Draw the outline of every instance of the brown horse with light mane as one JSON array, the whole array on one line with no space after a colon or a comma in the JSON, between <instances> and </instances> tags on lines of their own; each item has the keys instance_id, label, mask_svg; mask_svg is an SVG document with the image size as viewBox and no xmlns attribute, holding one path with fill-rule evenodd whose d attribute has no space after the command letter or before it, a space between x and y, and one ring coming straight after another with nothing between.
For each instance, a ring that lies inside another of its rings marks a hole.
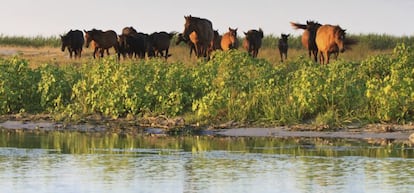
<instances>
[{"instance_id":1,"label":"brown horse with light mane","mask_svg":"<svg viewBox=\"0 0 414 193\"><path fill-rule=\"evenodd\" d=\"M224 52L225 51L232 49L237 49L238 47L237 30L237 28L233 29L229 27L229 31L224 34L221 39L221 48Z\"/></svg>"},{"instance_id":2,"label":"brown horse with light mane","mask_svg":"<svg viewBox=\"0 0 414 193\"><path fill-rule=\"evenodd\" d=\"M94 58L99 49L108 49L112 47L114 47L115 50L118 54L118 58L120 57L118 41L118 37L115 31L110 30L103 32L105 31L93 29L89 31L84 30L85 34L86 48L88 48L91 41L95 41L95 47L94 52L93 54Z\"/></svg>"},{"instance_id":3,"label":"brown horse with light mane","mask_svg":"<svg viewBox=\"0 0 414 193\"><path fill-rule=\"evenodd\" d=\"M189 39L195 45L196 53L198 57L205 57L209 58L211 49L213 42L214 37L214 33L211 21L208 20L203 18L194 17L190 16L184 16L184 17L186 21L184 27L183 38L185 39Z\"/></svg>"},{"instance_id":4,"label":"brown horse with light mane","mask_svg":"<svg viewBox=\"0 0 414 193\"><path fill-rule=\"evenodd\" d=\"M345 51L345 47L344 43L345 39L345 30L338 26L328 25L323 25L317 30L316 39L316 43L319 51L320 57L319 55L319 60L321 64L328 64L330 59L330 54L338 51L343 52Z\"/></svg>"},{"instance_id":5,"label":"brown horse with light mane","mask_svg":"<svg viewBox=\"0 0 414 193\"><path fill-rule=\"evenodd\" d=\"M317 56L318 52L318 48L316 45L315 38L316 40L316 33L318 29L318 28L322 25L317 22L311 21L307 21L306 24L302 24L290 22L292 27L295 29L304 29L304 31L301 38L302 44L308 51L309 57L311 58L313 54L315 62L317 62L318 58Z\"/></svg>"}]
</instances>

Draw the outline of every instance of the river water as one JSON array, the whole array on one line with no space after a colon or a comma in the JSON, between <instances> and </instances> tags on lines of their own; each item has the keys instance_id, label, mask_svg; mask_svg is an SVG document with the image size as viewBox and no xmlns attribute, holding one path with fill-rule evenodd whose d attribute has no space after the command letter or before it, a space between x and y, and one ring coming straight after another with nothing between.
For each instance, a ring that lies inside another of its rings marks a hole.
<instances>
[{"instance_id":1,"label":"river water","mask_svg":"<svg viewBox=\"0 0 414 193\"><path fill-rule=\"evenodd\" d=\"M405 193L414 192L414 150L408 142L374 141L376 142L337 139L273 138L244 138L197 136L181 137L122 136L114 134L67 132L28 133L0 132L0 192L15 193L101 193L105 192L136 193L228 193L333 193L389 193L394 192Z\"/></svg>"}]
</instances>

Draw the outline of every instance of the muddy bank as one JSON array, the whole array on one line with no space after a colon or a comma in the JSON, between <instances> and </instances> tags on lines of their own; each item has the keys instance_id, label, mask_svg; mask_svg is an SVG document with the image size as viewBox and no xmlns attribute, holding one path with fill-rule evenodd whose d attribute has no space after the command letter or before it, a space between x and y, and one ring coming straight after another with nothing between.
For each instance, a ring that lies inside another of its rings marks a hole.
<instances>
[{"instance_id":1,"label":"muddy bank","mask_svg":"<svg viewBox=\"0 0 414 193\"><path fill-rule=\"evenodd\" d=\"M317 131L311 130L306 126L284 127L260 128L219 128L202 129L189 127L190 130L197 130L196 135L207 135L233 137L271 137L286 138L290 137L319 138L341 138L367 140L381 140L379 139L405 141L409 140L411 134L411 140L414 144L414 125L376 125L368 125L361 128L345 128L334 131ZM96 132L112 132L138 134L137 133L152 135L169 135L171 130L165 128L148 126L144 127L130 124L126 127L118 124L116 126L109 124L103 125L86 123L69 125L61 123L56 123L49 121L32 121L8 120L0 123L0 127L2 130L6 130L18 132L21 131L38 132L61 131Z\"/></svg>"},{"instance_id":2,"label":"muddy bank","mask_svg":"<svg viewBox=\"0 0 414 193\"><path fill-rule=\"evenodd\" d=\"M246 137L296 137L319 138L338 138L361 139L381 139L404 140L408 140L410 136L414 131L404 131L390 132L360 131L332 131L334 132L326 131L293 131L287 128L283 127L276 127L274 128L244 128L226 129L216 132L217 135L225 136Z\"/></svg>"}]
</instances>

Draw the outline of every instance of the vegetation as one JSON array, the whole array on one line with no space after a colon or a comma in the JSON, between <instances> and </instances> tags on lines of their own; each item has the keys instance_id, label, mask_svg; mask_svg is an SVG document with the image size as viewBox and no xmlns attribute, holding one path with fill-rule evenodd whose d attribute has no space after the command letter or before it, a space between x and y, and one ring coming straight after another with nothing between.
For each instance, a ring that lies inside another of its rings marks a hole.
<instances>
[{"instance_id":1,"label":"vegetation","mask_svg":"<svg viewBox=\"0 0 414 193\"><path fill-rule=\"evenodd\" d=\"M0 45L15 46L21 46L38 47L49 46L54 47L58 47L61 45L60 38L55 36L48 37L38 36L33 37L15 36L10 36L0 35Z\"/></svg>"},{"instance_id":2,"label":"vegetation","mask_svg":"<svg viewBox=\"0 0 414 193\"><path fill-rule=\"evenodd\" d=\"M255 124L262 123L276 125L311 123L324 127L335 127L352 122L383 122L404 123L414 121L414 53L411 46L403 43L396 46L391 54L372 55L360 61L337 60L328 65L322 66L301 55L284 63L269 62L270 60L252 58L242 51L216 52L208 63L202 60L191 63L176 61L167 62L159 59L145 60L129 60L117 62L115 58L107 58L99 60L85 60L79 65L70 65L60 66L53 64L45 64L32 69L27 60L17 57L0 59L0 114L29 113L49 113L59 120L78 120L86 116L97 114L114 118L123 117L138 117L162 115L170 117L183 116L190 123L207 124L221 122L234 121Z\"/></svg>"}]
</instances>

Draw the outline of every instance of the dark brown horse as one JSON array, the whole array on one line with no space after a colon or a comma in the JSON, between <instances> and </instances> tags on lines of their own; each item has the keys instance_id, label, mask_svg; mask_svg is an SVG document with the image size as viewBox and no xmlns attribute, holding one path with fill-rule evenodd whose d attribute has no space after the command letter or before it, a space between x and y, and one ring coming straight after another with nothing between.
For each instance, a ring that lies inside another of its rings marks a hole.
<instances>
[{"instance_id":1,"label":"dark brown horse","mask_svg":"<svg viewBox=\"0 0 414 193\"><path fill-rule=\"evenodd\" d=\"M136 29L135 30L132 26L130 27L124 27L122 31L122 35L130 36L134 36L138 35L138 33Z\"/></svg>"},{"instance_id":2,"label":"dark brown horse","mask_svg":"<svg viewBox=\"0 0 414 193\"><path fill-rule=\"evenodd\" d=\"M229 31L224 34L221 39L221 49L225 51L232 49L237 49L238 47L237 30L237 28L233 29L229 27Z\"/></svg>"},{"instance_id":3,"label":"dark brown horse","mask_svg":"<svg viewBox=\"0 0 414 193\"><path fill-rule=\"evenodd\" d=\"M213 40L214 38L214 33L211 21L201 18L195 17L189 16L184 16L186 22L185 22L183 35L184 39L190 39L190 41L194 44L196 49L196 53L198 57L205 57L209 58Z\"/></svg>"},{"instance_id":4,"label":"dark brown horse","mask_svg":"<svg viewBox=\"0 0 414 193\"><path fill-rule=\"evenodd\" d=\"M284 56L286 60L287 59L288 47L288 36L289 38L290 34L283 34L282 32L281 36L281 40L280 38L279 41L278 45L281 61L281 62L285 61L283 59Z\"/></svg>"},{"instance_id":5,"label":"dark brown horse","mask_svg":"<svg viewBox=\"0 0 414 193\"><path fill-rule=\"evenodd\" d=\"M263 36L264 38L263 30L259 28L259 30L249 30L248 32L244 32L245 36L244 40L243 41L243 46L252 57L256 58L258 54L260 47L261 49L262 42Z\"/></svg>"},{"instance_id":6,"label":"dark brown horse","mask_svg":"<svg viewBox=\"0 0 414 193\"><path fill-rule=\"evenodd\" d=\"M345 50L345 43L344 45L345 37L345 30L338 26L328 25L323 25L317 30L316 39L316 43L319 51L320 57L319 55L320 60L319 60L321 64L328 64L330 59L330 54L333 53L340 51L340 52L344 52Z\"/></svg>"},{"instance_id":7,"label":"dark brown horse","mask_svg":"<svg viewBox=\"0 0 414 193\"><path fill-rule=\"evenodd\" d=\"M155 56L161 56L166 58L164 59L166 59L171 56L168 52L169 52L169 49L171 42L172 37L176 34L175 33L159 32L155 32L150 35L149 36L148 41L149 39L149 44L150 48L149 49L153 50L155 54ZM165 54L164 52L165 50Z\"/></svg>"},{"instance_id":8,"label":"dark brown horse","mask_svg":"<svg viewBox=\"0 0 414 193\"><path fill-rule=\"evenodd\" d=\"M118 38L118 37L115 31L109 30L104 32L100 30L93 29L89 31L84 30L85 34L86 46L88 48L91 41L93 40L95 43L96 48L95 46L94 52L93 54L94 58L99 49L108 49L112 47L115 49L116 53L118 53L118 59L120 55L119 51Z\"/></svg>"},{"instance_id":9,"label":"dark brown horse","mask_svg":"<svg viewBox=\"0 0 414 193\"><path fill-rule=\"evenodd\" d=\"M213 52L215 50L222 50L221 45L222 36L219 34L218 30L214 30L214 33L213 44L212 48Z\"/></svg>"},{"instance_id":10,"label":"dark brown horse","mask_svg":"<svg viewBox=\"0 0 414 193\"><path fill-rule=\"evenodd\" d=\"M103 57L105 52L105 50L108 56L110 55L109 50L109 48L105 49L101 48L97 48L96 43L96 42L92 40L90 43L90 47L94 50L96 49L100 52L95 53L95 56L93 57Z\"/></svg>"},{"instance_id":11,"label":"dark brown horse","mask_svg":"<svg viewBox=\"0 0 414 193\"><path fill-rule=\"evenodd\" d=\"M70 57L71 59L74 52L75 59L77 57L81 58L82 48L84 43L84 39L82 31L78 30L71 30L65 35L61 36L61 41L62 45L61 49L64 53L66 46L69 52Z\"/></svg>"},{"instance_id":12,"label":"dark brown horse","mask_svg":"<svg viewBox=\"0 0 414 193\"><path fill-rule=\"evenodd\" d=\"M315 62L317 62L318 58L317 56L318 52L318 48L317 48L315 40L316 38L316 33L321 24L318 23L313 21L307 21L307 23L305 24L300 24L291 22L292 27L295 29L304 29L304 31L302 35L302 44L308 51L309 57L312 57L313 54L314 58Z\"/></svg>"}]
</instances>

